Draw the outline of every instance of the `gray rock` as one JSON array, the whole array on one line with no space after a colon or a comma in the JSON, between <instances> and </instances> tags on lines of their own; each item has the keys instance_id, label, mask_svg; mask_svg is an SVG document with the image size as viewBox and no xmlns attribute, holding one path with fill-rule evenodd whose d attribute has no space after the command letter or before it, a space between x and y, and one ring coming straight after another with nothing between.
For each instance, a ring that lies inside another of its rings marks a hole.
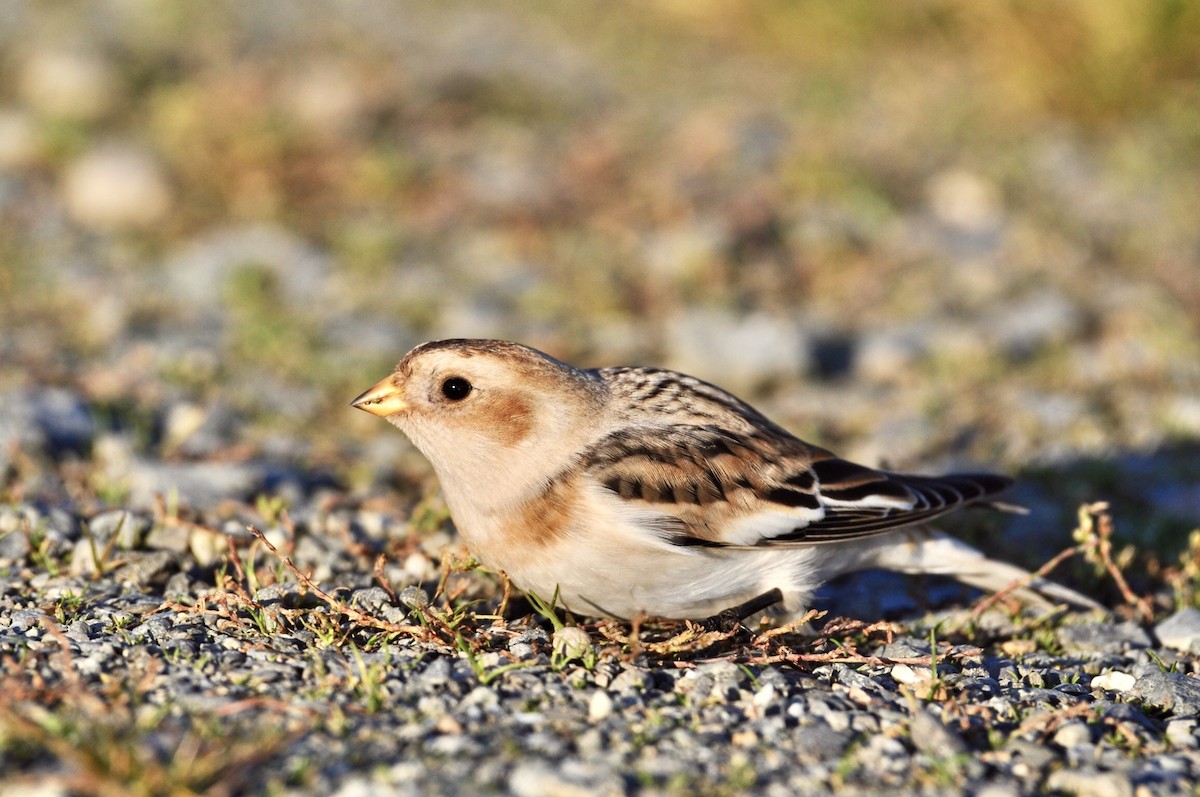
<instances>
[{"instance_id":1,"label":"gray rock","mask_svg":"<svg viewBox=\"0 0 1200 797\"><path fill-rule=\"evenodd\" d=\"M0 562L12 563L23 560L31 551L28 535L21 529L16 528L0 531Z\"/></svg>"},{"instance_id":2,"label":"gray rock","mask_svg":"<svg viewBox=\"0 0 1200 797\"><path fill-rule=\"evenodd\" d=\"M1017 303L1002 308L988 323L994 342L1007 350L1011 357L1025 357L1043 345L1069 340L1081 332L1086 319L1074 302L1057 293L1040 292Z\"/></svg>"},{"instance_id":3,"label":"gray rock","mask_svg":"<svg viewBox=\"0 0 1200 797\"><path fill-rule=\"evenodd\" d=\"M165 264L172 292L184 305L184 310L219 316L225 311L222 291L226 289L230 275L247 266L263 269L277 277L284 298L292 306L305 308L305 312L325 312L321 297L325 294L326 278L331 266L326 255L282 227L262 225L248 225L219 229L188 244Z\"/></svg>"},{"instance_id":4,"label":"gray rock","mask_svg":"<svg viewBox=\"0 0 1200 797\"><path fill-rule=\"evenodd\" d=\"M793 746L802 762L836 761L843 755L855 735L848 730L838 731L823 723L813 723L799 726L793 731L792 738Z\"/></svg>"},{"instance_id":5,"label":"gray rock","mask_svg":"<svg viewBox=\"0 0 1200 797\"><path fill-rule=\"evenodd\" d=\"M716 382L731 390L752 390L767 382L793 378L811 369L810 341L806 333L796 321L760 313L741 316L717 309L698 308L687 310L668 321L666 333L667 358L672 368Z\"/></svg>"},{"instance_id":6,"label":"gray rock","mask_svg":"<svg viewBox=\"0 0 1200 797\"><path fill-rule=\"evenodd\" d=\"M591 771L577 762L560 762L553 766L540 761L525 761L517 765L509 776L508 787L516 797L593 797L609 795L621 795L625 793L616 772Z\"/></svg>"},{"instance_id":7,"label":"gray rock","mask_svg":"<svg viewBox=\"0 0 1200 797\"><path fill-rule=\"evenodd\" d=\"M1134 791L1133 785L1128 776L1115 772L1086 768L1084 769L1063 769L1052 772L1045 784L1046 790L1050 792L1060 792L1081 797L1133 797Z\"/></svg>"},{"instance_id":8,"label":"gray rock","mask_svg":"<svg viewBox=\"0 0 1200 797\"><path fill-rule=\"evenodd\" d=\"M1164 710L1173 715L1178 716L1200 714L1200 680L1181 673L1154 672L1139 678L1127 695L1128 701L1141 703L1147 706Z\"/></svg>"},{"instance_id":9,"label":"gray rock","mask_svg":"<svg viewBox=\"0 0 1200 797\"><path fill-rule=\"evenodd\" d=\"M1064 626L1058 629L1058 639L1066 650L1076 652L1087 652L1118 653L1129 649L1150 647L1153 643L1147 633L1139 626L1131 622L1122 623L1089 623Z\"/></svg>"},{"instance_id":10,"label":"gray rock","mask_svg":"<svg viewBox=\"0 0 1200 797\"><path fill-rule=\"evenodd\" d=\"M1161 644L1179 651L1195 653L1200 653L1200 610L1193 607L1185 607L1161 622L1155 627L1154 632Z\"/></svg>"},{"instance_id":11,"label":"gray rock","mask_svg":"<svg viewBox=\"0 0 1200 797\"><path fill-rule=\"evenodd\" d=\"M898 659L913 658L929 656L930 652L929 641L907 636L902 636L896 638L881 649L878 655L885 659Z\"/></svg>"},{"instance_id":12,"label":"gray rock","mask_svg":"<svg viewBox=\"0 0 1200 797\"><path fill-rule=\"evenodd\" d=\"M392 606L390 597L385 590L378 586L355 590L351 595L350 604L367 612L376 612L386 607Z\"/></svg>"},{"instance_id":13,"label":"gray rock","mask_svg":"<svg viewBox=\"0 0 1200 797\"><path fill-rule=\"evenodd\" d=\"M238 415L227 402L218 401L202 405L189 402L180 402L171 406L166 413L164 423L164 450L190 458L211 456L227 448L235 441L239 420Z\"/></svg>"},{"instance_id":14,"label":"gray rock","mask_svg":"<svg viewBox=\"0 0 1200 797\"><path fill-rule=\"evenodd\" d=\"M95 424L87 405L79 395L67 389L50 388L41 390L33 389L12 391L0 398L0 470L7 468L13 448L36 454L55 455L66 451L85 452L90 447L95 431Z\"/></svg>"},{"instance_id":15,"label":"gray rock","mask_svg":"<svg viewBox=\"0 0 1200 797\"><path fill-rule=\"evenodd\" d=\"M946 725L928 709L914 712L910 726L912 742L917 749L935 758L944 758L964 754L968 749L960 735Z\"/></svg>"},{"instance_id":16,"label":"gray rock","mask_svg":"<svg viewBox=\"0 0 1200 797\"><path fill-rule=\"evenodd\" d=\"M153 507L156 496L176 494L185 506L211 506L230 498L244 500L256 492L266 476L266 469L262 464L223 462L153 462L138 460L133 464L129 479L131 504L138 507Z\"/></svg>"},{"instance_id":17,"label":"gray rock","mask_svg":"<svg viewBox=\"0 0 1200 797\"><path fill-rule=\"evenodd\" d=\"M83 451L89 447L95 432L95 424L91 413L83 399L77 393L64 389L51 389L38 394L36 405L36 420L44 435L49 446L56 451L68 450Z\"/></svg>"},{"instance_id":18,"label":"gray rock","mask_svg":"<svg viewBox=\"0 0 1200 797\"><path fill-rule=\"evenodd\" d=\"M87 525L93 538L99 543L106 545L115 538L114 546L128 550L139 547L152 524L149 518L124 510L111 510L92 517Z\"/></svg>"}]
</instances>

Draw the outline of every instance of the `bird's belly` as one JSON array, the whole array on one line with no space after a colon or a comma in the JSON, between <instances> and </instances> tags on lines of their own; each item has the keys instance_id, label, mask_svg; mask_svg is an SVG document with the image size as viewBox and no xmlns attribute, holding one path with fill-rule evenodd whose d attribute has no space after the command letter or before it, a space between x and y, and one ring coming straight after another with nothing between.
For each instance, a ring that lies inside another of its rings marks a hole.
<instances>
[{"instance_id":1,"label":"bird's belly","mask_svg":"<svg viewBox=\"0 0 1200 797\"><path fill-rule=\"evenodd\" d=\"M481 551L477 553L483 561L506 572L515 585L548 601L557 593L558 605L582 616L606 616L628 619L640 615L685 619L705 618L776 588L781 590L790 609L805 602L818 583L815 574L815 551L804 548L745 550L724 550L621 545L608 548L566 539L563 543L517 561L501 552L494 559Z\"/></svg>"}]
</instances>

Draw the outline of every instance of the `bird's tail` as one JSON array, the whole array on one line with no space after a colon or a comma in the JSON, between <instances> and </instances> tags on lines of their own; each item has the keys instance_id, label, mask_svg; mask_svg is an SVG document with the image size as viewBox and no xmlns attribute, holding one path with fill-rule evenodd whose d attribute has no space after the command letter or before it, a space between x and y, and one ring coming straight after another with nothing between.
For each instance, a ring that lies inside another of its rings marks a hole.
<instances>
[{"instance_id":1,"label":"bird's tail","mask_svg":"<svg viewBox=\"0 0 1200 797\"><path fill-rule=\"evenodd\" d=\"M1017 566L989 558L972 546L938 531L926 528L908 528L890 534L855 542L860 547L853 560L847 560L843 572L876 567L911 574L943 575L988 592L995 592L1013 587L1012 594L1030 605L1046 607L1059 603L1090 609L1103 609L1096 601L1074 590L1044 578L1038 577Z\"/></svg>"}]
</instances>

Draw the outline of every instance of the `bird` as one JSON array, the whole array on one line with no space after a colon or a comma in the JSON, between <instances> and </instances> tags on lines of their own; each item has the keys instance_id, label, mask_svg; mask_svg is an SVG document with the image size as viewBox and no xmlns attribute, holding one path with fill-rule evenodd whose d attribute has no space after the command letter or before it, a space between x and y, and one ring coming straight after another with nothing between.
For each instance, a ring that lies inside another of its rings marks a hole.
<instances>
[{"instance_id":1,"label":"bird","mask_svg":"<svg viewBox=\"0 0 1200 797\"><path fill-rule=\"evenodd\" d=\"M801 613L823 581L868 567L948 576L988 592L1021 583L1018 594L1029 603L1097 608L1096 602L1078 592L995 559L928 525L929 521L968 505L1004 507L995 498L1014 483L1007 477L982 472L931 476L896 473L856 464L794 436L746 402L711 383L672 370L638 366L579 369L522 343L487 339L450 339L422 343L407 353L390 374L353 400L351 406L381 417L400 429L433 466L456 530L477 561L504 574L517 587L581 616L630 620L646 616L680 620L741 620L765 609Z\"/></svg>"}]
</instances>

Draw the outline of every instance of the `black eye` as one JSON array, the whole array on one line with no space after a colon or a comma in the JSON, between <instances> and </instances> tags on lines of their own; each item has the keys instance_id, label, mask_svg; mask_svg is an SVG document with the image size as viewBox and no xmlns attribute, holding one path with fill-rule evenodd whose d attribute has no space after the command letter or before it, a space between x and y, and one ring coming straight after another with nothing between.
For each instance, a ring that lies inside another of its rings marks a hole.
<instances>
[{"instance_id":1,"label":"black eye","mask_svg":"<svg viewBox=\"0 0 1200 797\"><path fill-rule=\"evenodd\" d=\"M443 382L441 388L443 395L447 398L453 401L459 401L467 397L472 389L472 385L467 379L460 377L450 377Z\"/></svg>"}]
</instances>

